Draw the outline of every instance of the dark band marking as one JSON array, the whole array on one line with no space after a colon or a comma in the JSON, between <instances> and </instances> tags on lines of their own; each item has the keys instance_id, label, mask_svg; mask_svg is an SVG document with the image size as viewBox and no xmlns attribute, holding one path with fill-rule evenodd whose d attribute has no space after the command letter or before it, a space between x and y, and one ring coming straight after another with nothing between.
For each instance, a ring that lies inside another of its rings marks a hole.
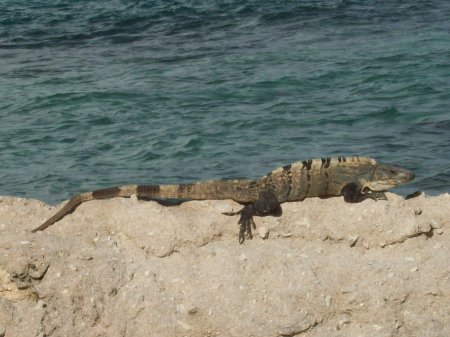
<instances>
[{"instance_id":1,"label":"dark band marking","mask_svg":"<svg viewBox=\"0 0 450 337\"><path fill-rule=\"evenodd\" d=\"M307 184L305 194L307 196L309 196L309 194L311 187L311 175L308 170L307 177L306 175L307 179Z\"/></svg>"},{"instance_id":2,"label":"dark band marking","mask_svg":"<svg viewBox=\"0 0 450 337\"><path fill-rule=\"evenodd\" d=\"M158 185L138 185L137 188L137 192L136 192L138 197L147 197L158 196L160 192L160 186Z\"/></svg>"},{"instance_id":3,"label":"dark band marking","mask_svg":"<svg viewBox=\"0 0 450 337\"><path fill-rule=\"evenodd\" d=\"M306 168L308 171L311 170L312 164L313 161L311 160L307 160L309 161L302 161L303 166L302 169Z\"/></svg>"},{"instance_id":4,"label":"dark band marking","mask_svg":"<svg viewBox=\"0 0 450 337\"><path fill-rule=\"evenodd\" d=\"M338 157L338 162L341 162L342 160L342 158L340 157Z\"/></svg>"},{"instance_id":5,"label":"dark band marking","mask_svg":"<svg viewBox=\"0 0 450 337\"><path fill-rule=\"evenodd\" d=\"M282 167L283 171L288 172L286 173L290 173L290 172L292 165L293 164L290 164Z\"/></svg>"},{"instance_id":6,"label":"dark band marking","mask_svg":"<svg viewBox=\"0 0 450 337\"><path fill-rule=\"evenodd\" d=\"M324 167L327 168L329 168L331 162L331 158L329 157L327 158L326 159L326 163Z\"/></svg>"},{"instance_id":7,"label":"dark band marking","mask_svg":"<svg viewBox=\"0 0 450 337\"><path fill-rule=\"evenodd\" d=\"M285 195L285 199L288 200L292 190L292 174L291 169L292 165L287 165L283 167L283 170L287 177L286 181L287 187L287 189Z\"/></svg>"},{"instance_id":8,"label":"dark band marking","mask_svg":"<svg viewBox=\"0 0 450 337\"><path fill-rule=\"evenodd\" d=\"M321 158L322 165L320 166L323 167L326 161L326 159L325 158Z\"/></svg>"},{"instance_id":9,"label":"dark band marking","mask_svg":"<svg viewBox=\"0 0 450 337\"><path fill-rule=\"evenodd\" d=\"M111 187L113 188L109 188L97 190L92 192L92 195L94 199L105 199L117 196L120 194L121 189L118 187Z\"/></svg>"}]
</instances>

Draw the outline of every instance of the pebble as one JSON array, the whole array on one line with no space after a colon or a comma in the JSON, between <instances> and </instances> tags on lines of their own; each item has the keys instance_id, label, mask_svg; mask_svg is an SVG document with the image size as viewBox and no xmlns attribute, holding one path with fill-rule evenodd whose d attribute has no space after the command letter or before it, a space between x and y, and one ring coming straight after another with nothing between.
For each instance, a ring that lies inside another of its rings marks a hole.
<instances>
[{"instance_id":1,"label":"pebble","mask_svg":"<svg viewBox=\"0 0 450 337\"><path fill-rule=\"evenodd\" d=\"M37 304L37 308L43 308L47 307L46 303L44 301L40 300L38 300Z\"/></svg>"},{"instance_id":2,"label":"pebble","mask_svg":"<svg viewBox=\"0 0 450 337\"><path fill-rule=\"evenodd\" d=\"M416 266L410 269L411 272L415 272L418 271L418 267Z\"/></svg>"},{"instance_id":3,"label":"pebble","mask_svg":"<svg viewBox=\"0 0 450 337\"><path fill-rule=\"evenodd\" d=\"M246 261L247 260L247 256L244 254L242 254L239 256L239 260L242 261Z\"/></svg>"},{"instance_id":4,"label":"pebble","mask_svg":"<svg viewBox=\"0 0 450 337\"><path fill-rule=\"evenodd\" d=\"M338 322L338 324L337 327L339 331L345 324L349 324L351 322L349 316L347 315L343 315L341 319Z\"/></svg>"},{"instance_id":5,"label":"pebble","mask_svg":"<svg viewBox=\"0 0 450 337\"><path fill-rule=\"evenodd\" d=\"M191 315L196 313L198 312L198 308L192 305L190 306L188 306L187 311L187 313Z\"/></svg>"},{"instance_id":6,"label":"pebble","mask_svg":"<svg viewBox=\"0 0 450 337\"><path fill-rule=\"evenodd\" d=\"M430 288L432 289L428 289L425 293L426 295L441 296L442 296L442 294L440 290L435 288Z\"/></svg>"},{"instance_id":7,"label":"pebble","mask_svg":"<svg viewBox=\"0 0 450 337\"><path fill-rule=\"evenodd\" d=\"M304 320L304 321L288 326L283 327L278 331L278 335L281 336L293 336L298 335L303 332L307 330L311 327L311 325L308 321Z\"/></svg>"},{"instance_id":8,"label":"pebble","mask_svg":"<svg viewBox=\"0 0 450 337\"><path fill-rule=\"evenodd\" d=\"M354 247L355 246L357 241L359 237L358 235L351 235L348 237L349 245L350 247Z\"/></svg>"},{"instance_id":9,"label":"pebble","mask_svg":"<svg viewBox=\"0 0 450 337\"><path fill-rule=\"evenodd\" d=\"M414 212L416 216L421 215L422 214L422 210L419 208L420 209L416 209Z\"/></svg>"},{"instance_id":10,"label":"pebble","mask_svg":"<svg viewBox=\"0 0 450 337\"><path fill-rule=\"evenodd\" d=\"M259 236L263 239L267 239L269 234L269 230L265 227L263 226L261 226L257 228L257 232Z\"/></svg>"},{"instance_id":11,"label":"pebble","mask_svg":"<svg viewBox=\"0 0 450 337\"><path fill-rule=\"evenodd\" d=\"M328 234L321 234L320 237L321 241L326 241L328 238L329 240L329 238Z\"/></svg>"},{"instance_id":12,"label":"pebble","mask_svg":"<svg viewBox=\"0 0 450 337\"><path fill-rule=\"evenodd\" d=\"M79 260L83 260L87 261L89 260L93 260L93 255L89 253L85 252L82 252L78 257Z\"/></svg>"},{"instance_id":13,"label":"pebble","mask_svg":"<svg viewBox=\"0 0 450 337\"><path fill-rule=\"evenodd\" d=\"M192 315L198 312L198 308L191 304L183 305L185 304L177 304L176 307L176 311L183 314L187 314Z\"/></svg>"}]
</instances>

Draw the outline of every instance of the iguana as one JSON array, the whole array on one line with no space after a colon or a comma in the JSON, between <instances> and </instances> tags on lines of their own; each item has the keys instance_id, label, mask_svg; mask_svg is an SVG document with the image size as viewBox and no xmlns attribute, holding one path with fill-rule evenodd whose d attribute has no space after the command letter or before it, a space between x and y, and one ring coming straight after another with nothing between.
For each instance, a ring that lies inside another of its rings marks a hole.
<instances>
[{"instance_id":1,"label":"iguana","mask_svg":"<svg viewBox=\"0 0 450 337\"><path fill-rule=\"evenodd\" d=\"M291 201L300 201L310 197L318 197L325 198L337 196L343 196L345 201L351 203L357 203L369 198L374 200L387 199L383 192L387 189L410 181L414 178L414 174L407 170L396 166L379 164L372 158L360 157L348 157L326 158L300 161L284 166L273 171L256 180L238 179L227 179L202 181L189 184L167 185L132 185L108 188L79 194L71 198L60 210L41 225L33 230L33 232L41 231L73 212L79 205L86 201L119 197L128 197L135 195L139 198L158 200L214 200L231 199L245 206L237 212L222 213L229 216L240 215L238 223L240 225L239 238L240 243L244 242L245 238L252 238L252 231L255 227L253 216L281 215L282 211L280 204Z\"/></svg>"}]
</instances>

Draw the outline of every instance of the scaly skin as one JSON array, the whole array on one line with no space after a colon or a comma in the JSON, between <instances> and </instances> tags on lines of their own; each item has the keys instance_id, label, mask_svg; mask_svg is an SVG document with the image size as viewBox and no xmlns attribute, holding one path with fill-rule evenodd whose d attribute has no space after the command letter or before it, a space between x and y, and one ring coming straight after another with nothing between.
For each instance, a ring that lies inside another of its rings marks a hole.
<instances>
[{"instance_id":1,"label":"scaly skin","mask_svg":"<svg viewBox=\"0 0 450 337\"><path fill-rule=\"evenodd\" d=\"M396 166L377 164L374 159L363 157L339 157L309 160L296 162L277 169L256 180L237 179L204 181L190 184L168 185L132 185L108 188L80 194L73 197L54 215L37 228L33 232L41 231L73 212L81 203L92 200L120 197L128 197L135 195L139 198L162 200L216 200L231 199L246 206L238 212L223 213L227 215L240 215L240 223L239 243L252 236L251 227L255 228L253 216L281 215L281 202L300 201L310 197L319 197L324 198L336 196L344 196L344 200L351 203L360 202L368 198L376 200L386 198L384 191L395 186L411 181L415 177L412 172Z\"/></svg>"}]
</instances>

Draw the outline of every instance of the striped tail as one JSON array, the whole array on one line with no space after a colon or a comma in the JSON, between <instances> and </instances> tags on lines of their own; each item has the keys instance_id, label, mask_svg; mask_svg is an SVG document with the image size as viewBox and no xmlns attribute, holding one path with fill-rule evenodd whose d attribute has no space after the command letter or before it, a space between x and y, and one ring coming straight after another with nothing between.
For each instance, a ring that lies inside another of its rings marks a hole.
<instances>
[{"instance_id":1,"label":"striped tail","mask_svg":"<svg viewBox=\"0 0 450 337\"><path fill-rule=\"evenodd\" d=\"M253 201L258 192L253 193L249 193L249 186L250 182L246 180L217 180L213 181L198 182L191 184L169 185L131 185L108 188L80 194L73 197L55 214L31 232L41 231L52 225L63 218L67 215L73 213L78 206L85 202L93 200L108 199L118 197L130 197L135 194L137 197L153 199L196 200L216 199L214 200L229 199L245 202L249 201Z\"/></svg>"},{"instance_id":2,"label":"striped tail","mask_svg":"<svg viewBox=\"0 0 450 337\"><path fill-rule=\"evenodd\" d=\"M115 197L130 197L134 194L137 194L138 185L130 185L128 186L115 187L97 190L92 192L88 192L77 195L71 198L58 212L48 219L38 227L32 230L33 233L39 231L41 231L52 225L63 218L67 215L73 213L78 206L85 202L93 200L114 198Z\"/></svg>"}]
</instances>

